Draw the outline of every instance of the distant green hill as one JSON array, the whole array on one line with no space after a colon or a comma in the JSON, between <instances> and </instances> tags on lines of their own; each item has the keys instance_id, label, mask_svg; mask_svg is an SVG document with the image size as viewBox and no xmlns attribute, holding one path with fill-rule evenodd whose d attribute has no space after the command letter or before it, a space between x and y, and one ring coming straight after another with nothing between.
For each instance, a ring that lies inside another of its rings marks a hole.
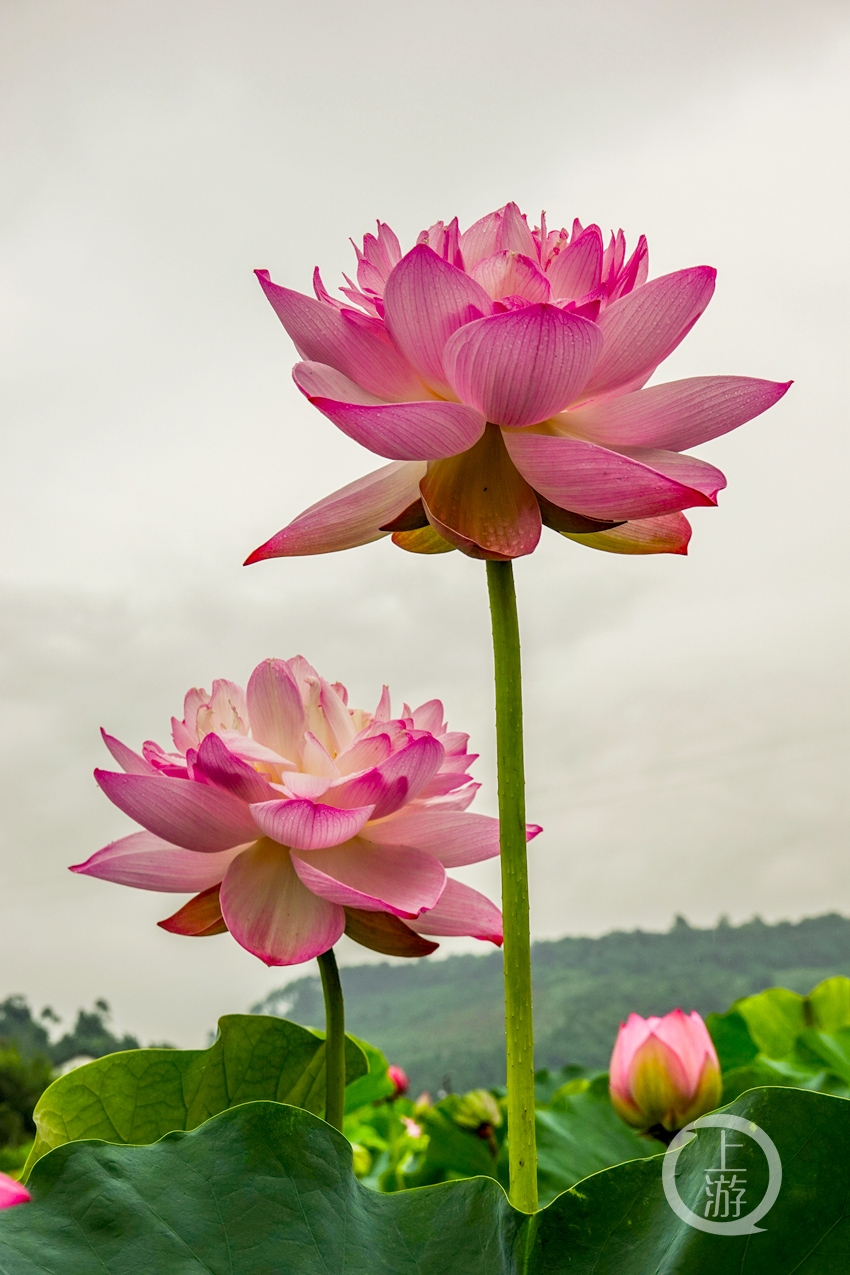
<instances>
[{"instance_id":1,"label":"distant green hill","mask_svg":"<svg viewBox=\"0 0 850 1275\"><path fill-rule=\"evenodd\" d=\"M758 919L736 926L723 922L713 929L694 929L680 916L668 933L615 932L597 939L569 938L533 944L536 1046L536 1065L553 1069L569 1062L591 1067L606 1067L619 1023L631 1012L660 1015L678 1006L706 1013L725 1010L734 999L778 984L803 992L831 974L850 974L850 920L835 913L794 923L767 924ZM461 1090L504 1083L501 953L351 967L342 970L349 1030L377 1044L391 1061L407 1069L414 1091ZM323 1009L319 979L311 976L292 982L253 1008L252 1012L281 1014L308 1025L322 1025Z\"/></svg>"}]
</instances>

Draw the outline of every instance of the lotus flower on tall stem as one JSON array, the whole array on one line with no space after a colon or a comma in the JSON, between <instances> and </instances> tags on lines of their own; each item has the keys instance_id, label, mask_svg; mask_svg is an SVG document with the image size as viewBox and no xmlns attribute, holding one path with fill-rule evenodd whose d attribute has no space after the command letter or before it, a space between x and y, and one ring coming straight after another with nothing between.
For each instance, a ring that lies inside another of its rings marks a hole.
<instances>
[{"instance_id":1,"label":"lotus flower on tall stem","mask_svg":"<svg viewBox=\"0 0 850 1275\"><path fill-rule=\"evenodd\" d=\"M349 707L344 686L324 680L304 658L266 660L254 670L245 690L230 681L215 681L212 691L190 690L185 699L183 720L172 719L172 752L148 741L139 754L108 734L103 739L122 771L95 771L97 782L110 800L144 828L104 847L72 871L143 889L195 895L159 925L174 933L197 937L226 932L268 965L291 965L318 957L328 1012L328 1035L337 1049L328 1100L339 1100L344 1073L341 988L332 948L344 932L362 945L393 956L423 956L438 947L431 936L463 935L502 944L501 912L483 895L445 871L499 855L499 820L467 810L479 786L469 775L468 735L449 731L437 699L393 717L386 687L374 713Z\"/></svg>"},{"instance_id":2,"label":"lotus flower on tall stem","mask_svg":"<svg viewBox=\"0 0 850 1275\"><path fill-rule=\"evenodd\" d=\"M648 280L648 246L643 236L629 257L621 230L605 245L599 226L574 222L571 231L532 227L512 202L460 233L457 220L431 225L405 255L390 227L382 223L357 252L357 279L342 289L345 300L331 298L316 270L313 298L274 283L265 270L256 272L264 291L302 358L292 372L299 390L345 434L392 462L313 505L251 555L248 561L333 551L360 545L390 534L402 549L430 553L458 549L474 557L512 560L536 549L543 524L584 545L618 553L685 553L691 531L682 509L714 505L726 478L713 465L684 453L762 413L784 394L790 384L737 376L700 376L645 388L647 381L687 334L710 302L715 282L715 269L700 265Z\"/></svg>"},{"instance_id":3,"label":"lotus flower on tall stem","mask_svg":"<svg viewBox=\"0 0 850 1275\"><path fill-rule=\"evenodd\" d=\"M685 452L761 414L781 398L791 384L738 376L700 376L647 387L647 382L699 319L714 291L715 270L703 265L648 279L648 246L642 236L630 256L621 230L605 241L599 227L574 221L570 230L533 226L511 202L461 232L456 219L431 225L407 253L384 222L356 248L357 271L334 299L315 270L313 298L274 283L266 270L257 271L261 286L299 353L293 377L302 394L344 433L390 463L316 502L250 555L247 561L337 551L391 536L394 544L413 553L460 552L487 561L495 659L505 953L508 1100L511 1197L519 1209L536 1208L530 965L519 644L512 560L535 551L544 525L578 544L621 554L686 553L692 529L682 510L714 505L726 479L716 467Z\"/></svg>"}]
</instances>

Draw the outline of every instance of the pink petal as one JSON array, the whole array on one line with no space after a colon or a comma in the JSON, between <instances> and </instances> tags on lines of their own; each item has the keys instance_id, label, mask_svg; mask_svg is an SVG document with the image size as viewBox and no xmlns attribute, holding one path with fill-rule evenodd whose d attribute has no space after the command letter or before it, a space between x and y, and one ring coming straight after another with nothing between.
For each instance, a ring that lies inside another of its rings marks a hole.
<instances>
[{"instance_id":1,"label":"pink petal","mask_svg":"<svg viewBox=\"0 0 850 1275\"><path fill-rule=\"evenodd\" d=\"M265 778L250 765L232 753L219 735L210 732L201 742L193 769L195 775L201 775L216 786L230 792L246 803L276 800L277 794Z\"/></svg>"},{"instance_id":2,"label":"pink petal","mask_svg":"<svg viewBox=\"0 0 850 1275\"><path fill-rule=\"evenodd\" d=\"M482 218L471 226L460 236L460 246L465 268L470 272L483 259L501 251L513 251L532 258L536 256L536 246L533 235L516 203L509 203L500 209Z\"/></svg>"},{"instance_id":3,"label":"pink petal","mask_svg":"<svg viewBox=\"0 0 850 1275\"><path fill-rule=\"evenodd\" d=\"M377 822L370 822L362 833L362 839L379 844L415 847L426 851L436 858L447 868L462 866L497 856L500 852L498 819L484 815L430 806L423 803L407 806L395 814ZM532 839L542 830L536 825L528 825L527 840Z\"/></svg>"},{"instance_id":4,"label":"pink petal","mask_svg":"<svg viewBox=\"0 0 850 1275\"><path fill-rule=\"evenodd\" d=\"M394 519L418 498L420 481L427 469L422 462L400 463L396 462L376 470L312 505L287 526L249 556L246 565L274 557L295 556L334 552L372 542L386 535L380 528Z\"/></svg>"},{"instance_id":5,"label":"pink petal","mask_svg":"<svg viewBox=\"0 0 850 1275\"><path fill-rule=\"evenodd\" d=\"M353 380L332 366L324 363L304 361L294 365L292 372L293 381L309 401L324 398L348 404L378 405L387 402L380 397L365 390Z\"/></svg>"},{"instance_id":6,"label":"pink petal","mask_svg":"<svg viewBox=\"0 0 850 1275\"><path fill-rule=\"evenodd\" d=\"M332 382L340 380L338 373L326 377L323 365L301 363L294 370L294 378L313 404L350 438L377 454L395 460L420 461L451 456L466 450L475 443L484 431L485 421L478 411L463 404L438 400L399 403L363 402L364 395L345 402L318 392L324 387L340 394L344 388Z\"/></svg>"},{"instance_id":7,"label":"pink petal","mask_svg":"<svg viewBox=\"0 0 850 1275\"><path fill-rule=\"evenodd\" d=\"M116 738L108 734L101 728L102 739L114 759L126 773L141 774L157 774L156 769L142 756L131 749Z\"/></svg>"},{"instance_id":8,"label":"pink petal","mask_svg":"<svg viewBox=\"0 0 850 1275\"><path fill-rule=\"evenodd\" d=\"M433 778L445 758L445 752L441 743L430 734L419 737L396 752L378 767L382 777L389 785L399 780L406 783L406 801L413 800ZM374 818L381 818L381 812L376 808Z\"/></svg>"},{"instance_id":9,"label":"pink petal","mask_svg":"<svg viewBox=\"0 0 850 1275\"><path fill-rule=\"evenodd\" d=\"M499 820L491 817L467 812L435 809L424 806L407 806L395 814L379 822L370 822L362 834L364 839L377 844L413 847L429 852L447 868L465 865L494 857L499 854Z\"/></svg>"},{"instance_id":10,"label":"pink petal","mask_svg":"<svg viewBox=\"0 0 850 1275\"><path fill-rule=\"evenodd\" d=\"M471 272L480 261L493 255L504 247L499 241L502 218L501 211L495 211L481 218L470 226L460 237L459 243L466 271Z\"/></svg>"},{"instance_id":11,"label":"pink petal","mask_svg":"<svg viewBox=\"0 0 850 1275\"><path fill-rule=\"evenodd\" d=\"M499 229L497 246L499 250L510 250L532 257L536 255L536 247L532 233L525 218L515 202L510 202L500 210L501 222Z\"/></svg>"},{"instance_id":12,"label":"pink petal","mask_svg":"<svg viewBox=\"0 0 850 1275\"><path fill-rule=\"evenodd\" d=\"M646 466L654 471L704 495L710 503L715 504L717 493L726 487L726 479L721 471L707 462L688 454L656 448L621 447L617 449L619 453Z\"/></svg>"},{"instance_id":13,"label":"pink petal","mask_svg":"<svg viewBox=\"0 0 850 1275\"><path fill-rule=\"evenodd\" d=\"M648 275L649 266L647 241L645 236L641 235L629 261L622 267L616 282L611 289L609 301L613 301L645 283Z\"/></svg>"},{"instance_id":14,"label":"pink petal","mask_svg":"<svg viewBox=\"0 0 850 1275\"><path fill-rule=\"evenodd\" d=\"M426 245L417 245L400 261L388 278L384 296L387 327L394 342L431 388L443 393L449 390L441 357L446 341L458 328L493 312L493 303L482 287L461 270L445 261Z\"/></svg>"},{"instance_id":15,"label":"pink petal","mask_svg":"<svg viewBox=\"0 0 850 1275\"><path fill-rule=\"evenodd\" d=\"M427 793L427 788L420 795L419 800L424 802L427 798L429 806L447 810L467 810L482 785L476 782L472 782L464 787L432 799Z\"/></svg>"},{"instance_id":16,"label":"pink petal","mask_svg":"<svg viewBox=\"0 0 850 1275\"><path fill-rule=\"evenodd\" d=\"M83 863L71 866L70 871L124 885L153 891L182 893L202 891L219 883L231 861L244 849L238 846L222 852L201 854L175 846L147 831L135 833L108 844Z\"/></svg>"},{"instance_id":17,"label":"pink petal","mask_svg":"<svg viewBox=\"0 0 850 1275\"><path fill-rule=\"evenodd\" d=\"M357 808L369 805L373 806L373 817L376 810L380 817L392 810L398 809L406 801L407 783L404 777L396 778L391 784L385 780L379 767L376 766L356 776L344 779L327 790L325 795L327 803L341 809Z\"/></svg>"},{"instance_id":18,"label":"pink petal","mask_svg":"<svg viewBox=\"0 0 850 1275\"><path fill-rule=\"evenodd\" d=\"M332 782L332 776L300 772L291 772L284 776L281 786L285 791L287 796L296 799L305 798L315 801L326 793Z\"/></svg>"},{"instance_id":19,"label":"pink petal","mask_svg":"<svg viewBox=\"0 0 850 1275\"><path fill-rule=\"evenodd\" d=\"M719 1066L715 1048L703 1019L695 1011L688 1015L678 1008L662 1017L655 1029L655 1035L676 1053L686 1073L690 1090L695 1091L698 1085L706 1058L712 1061L715 1066Z\"/></svg>"},{"instance_id":20,"label":"pink petal","mask_svg":"<svg viewBox=\"0 0 850 1275\"><path fill-rule=\"evenodd\" d=\"M683 514L677 512L647 519L628 521L605 531L590 533L561 532L565 537L592 548L608 552L635 555L665 553L685 555L692 533L691 526Z\"/></svg>"},{"instance_id":21,"label":"pink petal","mask_svg":"<svg viewBox=\"0 0 850 1275\"><path fill-rule=\"evenodd\" d=\"M316 896L303 885L293 867L289 850L262 839L236 858L228 869L221 888L220 899L222 914L233 937L246 949L271 966L298 964L311 959L330 949L343 934L346 917L342 908Z\"/></svg>"},{"instance_id":22,"label":"pink petal","mask_svg":"<svg viewBox=\"0 0 850 1275\"><path fill-rule=\"evenodd\" d=\"M388 734L379 734L357 740L336 759L337 767L341 775L349 776L377 766L386 761L392 751L392 745Z\"/></svg>"},{"instance_id":23,"label":"pink petal","mask_svg":"<svg viewBox=\"0 0 850 1275\"><path fill-rule=\"evenodd\" d=\"M622 520L646 518L694 506L714 504L713 500L702 492L622 454L582 440L524 432L506 433L504 439L513 462L532 487L558 506L592 518Z\"/></svg>"},{"instance_id":24,"label":"pink petal","mask_svg":"<svg viewBox=\"0 0 850 1275\"><path fill-rule=\"evenodd\" d=\"M571 401L585 383L599 354L602 342L595 324L552 305L540 304L502 313L467 324L447 342L444 353L446 372L457 395L483 413L487 420L503 426L525 426L537 423L557 413Z\"/></svg>"},{"instance_id":25,"label":"pink petal","mask_svg":"<svg viewBox=\"0 0 850 1275\"><path fill-rule=\"evenodd\" d=\"M341 808L370 805L374 806L372 818L379 819L393 812L418 795L432 780L443 761L445 755L442 745L429 734L415 740L369 771L335 785L328 790L325 800Z\"/></svg>"},{"instance_id":26,"label":"pink petal","mask_svg":"<svg viewBox=\"0 0 850 1275\"><path fill-rule=\"evenodd\" d=\"M257 763L264 764L269 764L283 771L290 771L295 768L295 764L272 749L265 746L250 737L235 731L220 731L219 736L226 745L231 754L253 765Z\"/></svg>"},{"instance_id":27,"label":"pink petal","mask_svg":"<svg viewBox=\"0 0 850 1275\"><path fill-rule=\"evenodd\" d=\"M267 271L256 271L257 277L265 293L294 343L302 359L331 365L364 387L367 391L387 400L416 399L422 397L422 386L413 370L394 346L380 321L352 310L342 310L271 282Z\"/></svg>"},{"instance_id":28,"label":"pink petal","mask_svg":"<svg viewBox=\"0 0 850 1275\"><path fill-rule=\"evenodd\" d=\"M696 377L654 386L630 393L599 400L565 414L560 418L565 428L583 438L610 446L648 446L680 451L699 444L734 429L768 409L786 393L792 382L778 383L754 378L730 377Z\"/></svg>"},{"instance_id":29,"label":"pink petal","mask_svg":"<svg viewBox=\"0 0 850 1275\"><path fill-rule=\"evenodd\" d=\"M250 677L246 693L249 717L254 738L283 756L296 761L299 755L299 745L307 723L300 690L285 660L267 659L257 666Z\"/></svg>"},{"instance_id":30,"label":"pink petal","mask_svg":"<svg viewBox=\"0 0 850 1275\"><path fill-rule=\"evenodd\" d=\"M650 1034L653 1026L661 1020L656 1018L644 1019L639 1015L631 1013L625 1024L621 1024L615 1043L609 1066L609 1081L611 1089L620 1099L631 1103L630 1080L631 1065L637 1051Z\"/></svg>"},{"instance_id":31,"label":"pink petal","mask_svg":"<svg viewBox=\"0 0 850 1275\"><path fill-rule=\"evenodd\" d=\"M432 908L441 896L446 882L445 871L433 856L420 850L374 845L358 839L332 849L320 850L306 856L292 855L293 865L300 878L311 891L330 902L369 911L386 911L404 918L416 917L425 908Z\"/></svg>"},{"instance_id":32,"label":"pink petal","mask_svg":"<svg viewBox=\"0 0 850 1275\"><path fill-rule=\"evenodd\" d=\"M502 917L498 908L481 893L458 881L448 878L443 892L437 904L419 917L405 921L410 928L421 934L443 936L468 936L490 941L500 946L502 942Z\"/></svg>"},{"instance_id":33,"label":"pink petal","mask_svg":"<svg viewBox=\"0 0 850 1275\"><path fill-rule=\"evenodd\" d=\"M531 303L549 302L551 290L549 281L535 260L515 252L504 251L480 261L470 273L494 300L511 296L519 296Z\"/></svg>"},{"instance_id":34,"label":"pink petal","mask_svg":"<svg viewBox=\"0 0 850 1275\"><path fill-rule=\"evenodd\" d=\"M590 381L581 392L582 401L611 393L617 389L635 389L643 385L655 369L678 345L707 306L714 290L716 271L709 266L698 266L657 278L612 303L601 313L597 325L604 339L603 350Z\"/></svg>"},{"instance_id":35,"label":"pink petal","mask_svg":"<svg viewBox=\"0 0 850 1275\"><path fill-rule=\"evenodd\" d=\"M445 711L442 702L436 698L428 701L413 710L410 714L416 729L425 730L435 735L445 734Z\"/></svg>"},{"instance_id":36,"label":"pink petal","mask_svg":"<svg viewBox=\"0 0 850 1275\"><path fill-rule=\"evenodd\" d=\"M27 1189L19 1182L4 1173L0 1172L0 1210L30 1202L31 1196Z\"/></svg>"},{"instance_id":37,"label":"pink petal","mask_svg":"<svg viewBox=\"0 0 850 1275\"><path fill-rule=\"evenodd\" d=\"M325 680L319 678L319 706L324 717L325 726L330 735L331 752L335 755L341 753L352 743L358 731L351 713L348 709L346 700L347 694L344 687L337 689Z\"/></svg>"},{"instance_id":38,"label":"pink petal","mask_svg":"<svg viewBox=\"0 0 850 1275\"><path fill-rule=\"evenodd\" d=\"M373 811L373 806L346 809L315 803L306 799L293 799L266 802L252 805L251 809L258 826L266 836L279 844L302 850L317 850L339 845L357 835L367 822Z\"/></svg>"},{"instance_id":39,"label":"pink petal","mask_svg":"<svg viewBox=\"0 0 850 1275\"><path fill-rule=\"evenodd\" d=\"M547 274L553 299L577 300L598 288L601 278L603 251L601 231L594 225L586 228L582 233L555 256L549 267Z\"/></svg>"},{"instance_id":40,"label":"pink petal","mask_svg":"<svg viewBox=\"0 0 850 1275\"><path fill-rule=\"evenodd\" d=\"M166 776L128 775L96 770L95 777L99 785L113 803L148 830L172 844L203 853L217 853L256 839L257 830L247 805L230 794L205 784Z\"/></svg>"}]
</instances>

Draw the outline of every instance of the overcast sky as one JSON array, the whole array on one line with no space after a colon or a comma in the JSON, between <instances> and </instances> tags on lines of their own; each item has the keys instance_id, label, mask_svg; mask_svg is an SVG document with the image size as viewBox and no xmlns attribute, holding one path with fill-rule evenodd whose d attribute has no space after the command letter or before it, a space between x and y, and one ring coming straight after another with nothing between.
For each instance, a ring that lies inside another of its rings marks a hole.
<instances>
[{"instance_id":1,"label":"overcast sky","mask_svg":"<svg viewBox=\"0 0 850 1275\"><path fill-rule=\"evenodd\" d=\"M19 991L66 1014L105 995L122 1030L197 1045L220 1013L239 1011L301 971L269 971L226 936L190 942L154 927L178 901L67 874L66 867L131 828L90 779L105 757L96 729L102 724L134 745L166 735L186 688L223 676L242 681L261 657L302 653L370 708L386 680L399 701L443 697L452 727L472 732L484 811L495 811L490 648L483 565L454 554L431 559L402 554L387 541L342 555L241 568L243 557L314 499L374 467L373 460L307 405L288 378L295 353L251 274L255 266L304 291L318 263L329 287L354 263L349 241L386 219L407 245L437 217L468 223L510 199L557 226L578 218L649 237L652 274L706 262L719 267L717 294L705 316L655 379L728 372L797 382L769 414L699 451L730 478L717 510L695 510L691 556L638 559L595 553L547 533L536 555L517 564L526 679L529 815L547 830L531 847L535 936L666 926L678 911L697 923L850 911L848 743L848 553L847 264L850 13L841 0L595 0L465 0L328 2L185 0L0 2L0 323L3 329L2 674L3 684L0 996ZM496 894L497 865L469 869L466 879Z\"/></svg>"}]
</instances>

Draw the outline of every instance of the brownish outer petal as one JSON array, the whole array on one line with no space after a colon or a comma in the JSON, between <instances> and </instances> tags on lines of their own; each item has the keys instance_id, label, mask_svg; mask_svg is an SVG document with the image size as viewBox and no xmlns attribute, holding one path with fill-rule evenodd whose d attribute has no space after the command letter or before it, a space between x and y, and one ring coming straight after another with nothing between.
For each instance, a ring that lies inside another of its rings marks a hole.
<instances>
[{"instance_id":1,"label":"brownish outer petal","mask_svg":"<svg viewBox=\"0 0 850 1275\"><path fill-rule=\"evenodd\" d=\"M692 529L686 517L681 513L672 513L642 520L634 520L615 525L609 530L588 534L579 534L566 531L561 532L565 537L592 548L608 552L631 555L642 555L664 553L686 555Z\"/></svg>"},{"instance_id":2,"label":"brownish outer petal","mask_svg":"<svg viewBox=\"0 0 850 1275\"><path fill-rule=\"evenodd\" d=\"M447 540L470 557L506 560L532 553L538 542L541 530L541 517L536 494L510 460L499 427L489 422L483 436L474 446L458 456L432 462L420 485L424 508L430 523Z\"/></svg>"},{"instance_id":3,"label":"brownish outer petal","mask_svg":"<svg viewBox=\"0 0 850 1275\"><path fill-rule=\"evenodd\" d=\"M201 937L227 932L228 928L223 918L219 901L220 883L195 896L175 913L157 924L162 928L170 932L188 936Z\"/></svg>"},{"instance_id":4,"label":"brownish outer petal","mask_svg":"<svg viewBox=\"0 0 850 1275\"><path fill-rule=\"evenodd\" d=\"M388 913L367 911L345 907L345 934L360 945L387 955L405 957L420 957L431 954L439 945L415 933L400 919Z\"/></svg>"}]
</instances>

